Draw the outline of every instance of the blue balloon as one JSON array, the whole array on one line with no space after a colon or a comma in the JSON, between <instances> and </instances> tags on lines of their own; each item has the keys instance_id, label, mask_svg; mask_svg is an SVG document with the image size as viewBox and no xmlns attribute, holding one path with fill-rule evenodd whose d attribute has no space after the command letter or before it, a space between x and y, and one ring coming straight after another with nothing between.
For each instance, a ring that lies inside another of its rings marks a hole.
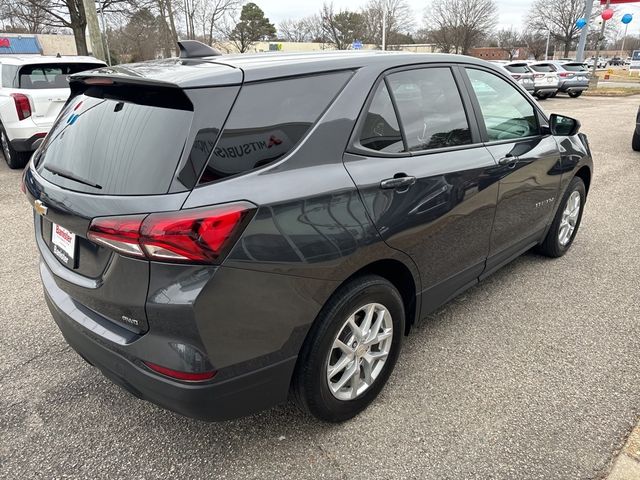
<instances>
[{"instance_id":1,"label":"blue balloon","mask_svg":"<svg viewBox=\"0 0 640 480\"><path fill-rule=\"evenodd\" d=\"M633 19L633 15L628 13L624 15L623 16L621 20L624 25L629 24Z\"/></svg>"},{"instance_id":2,"label":"blue balloon","mask_svg":"<svg viewBox=\"0 0 640 480\"><path fill-rule=\"evenodd\" d=\"M587 23L587 20L583 18L579 18L576 22L576 25L578 29L581 29L585 27Z\"/></svg>"}]
</instances>

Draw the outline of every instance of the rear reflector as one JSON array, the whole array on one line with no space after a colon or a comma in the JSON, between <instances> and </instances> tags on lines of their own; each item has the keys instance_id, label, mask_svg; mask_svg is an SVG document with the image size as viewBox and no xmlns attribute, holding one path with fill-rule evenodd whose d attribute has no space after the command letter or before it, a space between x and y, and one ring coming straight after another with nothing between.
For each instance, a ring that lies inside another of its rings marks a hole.
<instances>
[{"instance_id":1,"label":"rear reflector","mask_svg":"<svg viewBox=\"0 0 640 480\"><path fill-rule=\"evenodd\" d=\"M26 95L19 93L12 93L9 95L13 98L17 114L19 120L24 120L32 116L32 112L31 107L29 99Z\"/></svg>"},{"instance_id":2,"label":"rear reflector","mask_svg":"<svg viewBox=\"0 0 640 480\"><path fill-rule=\"evenodd\" d=\"M209 380L214 377L217 372L216 371L198 372L200 373L184 372L178 371L149 362L145 361L144 364L152 370L156 372L171 378L186 381L193 381L193 382Z\"/></svg>"},{"instance_id":3,"label":"rear reflector","mask_svg":"<svg viewBox=\"0 0 640 480\"><path fill-rule=\"evenodd\" d=\"M254 210L255 206L245 202L217 206L145 215L97 218L92 221L86 237L94 242L113 249L124 255L166 262L191 263L214 263L233 243L241 231L250 212Z\"/></svg>"}]
</instances>

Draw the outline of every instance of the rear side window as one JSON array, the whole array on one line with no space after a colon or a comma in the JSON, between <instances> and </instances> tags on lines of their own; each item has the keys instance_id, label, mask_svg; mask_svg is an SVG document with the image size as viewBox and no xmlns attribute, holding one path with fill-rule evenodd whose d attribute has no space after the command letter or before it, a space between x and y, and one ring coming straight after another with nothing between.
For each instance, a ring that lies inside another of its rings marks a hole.
<instances>
[{"instance_id":1,"label":"rear side window","mask_svg":"<svg viewBox=\"0 0 640 480\"><path fill-rule=\"evenodd\" d=\"M470 144L472 140L467 118L459 92L451 70L447 68L423 68L393 73L388 76L388 83L395 101L409 151L416 151Z\"/></svg>"},{"instance_id":2,"label":"rear side window","mask_svg":"<svg viewBox=\"0 0 640 480\"><path fill-rule=\"evenodd\" d=\"M360 135L360 145L365 148L381 152L390 153L399 153L404 151L404 146L393 104L385 82L381 82L379 85L368 109Z\"/></svg>"},{"instance_id":3,"label":"rear side window","mask_svg":"<svg viewBox=\"0 0 640 480\"><path fill-rule=\"evenodd\" d=\"M69 88L67 77L72 74L92 69L100 68L102 65L98 64L68 63L70 64L57 63L55 64L42 64L26 65L20 68L18 78L18 83L17 87L23 89L40 89Z\"/></svg>"},{"instance_id":4,"label":"rear side window","mask_svg":"<svg viewBox=\"0 0 640 480\"><path fill-rule=\"evenodd\" d=\"M588 71L587 67L583 64L577 64L573 63L575 64L563 64L562 66L565 70L575 72L584 72Z\"/></svg>"},{"instance_id":5,"label":"rear side window","mask_svg":"<svg viewBox=\"0 0 640 480\"><path fill-rule=\"evenodd\" d=\"M200 179L200 185L253 170L273 162L288 154L303 137L331 103L352 75L351 70L334 73L247 84L241 90L217 144Z\"/></svg>"},{"instance_id":6,"label":"rear side window","mask_svg":"<svg viewBox=\"0 0 640 480\"><path fill-rule=\"evenodd\" d=\"M0 66L1 70L1 86L7 88L15 88L17 81L17 77L18 67L14 65L4 64Z\"/></svg>"},{"instance_id":7,"label":"rear side window","mask_svg":"<svg viewBox=\"0 0 640 480\"><path fill-rule=\"evenodd\" d=\"M554 69L549 65L532 65L531 68L536 71L539 72L554 72Z\"/></svg>"},{"instance_id":8,"label":"rear side window","mask_svg":"<svg viewBox=\"0 0 640 480\"><path fill-rule=\"evenodd\" d=\"M529 71L527 66L525 65L506 65L505 67L509 72L514 73L528 73Z\"/></svg>"}]
</instances>

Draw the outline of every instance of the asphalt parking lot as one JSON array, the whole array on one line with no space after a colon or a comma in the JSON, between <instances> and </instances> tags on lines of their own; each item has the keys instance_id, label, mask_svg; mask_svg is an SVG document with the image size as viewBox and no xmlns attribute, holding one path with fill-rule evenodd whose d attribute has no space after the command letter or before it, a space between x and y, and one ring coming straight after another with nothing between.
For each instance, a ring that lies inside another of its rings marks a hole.
<instances>
[{"instance_id":1,"label":"asphalt parking lot","mask_svg":"<svg viewBox=\"0 0 640 480\"><path fill-rule=\"evenodd\" d=\"M437 312L419 326L407 340L395 372L379 399L359 417L342 425L322 424L288 405L232 422L209 424L186 419L135 398L109 382L66 346L45 306L37 271L38 257L32 235L31 212L19 189L20 173L0 162L0 473L1 478L159 478L292 478L550 479L603 478L640 414L640 251L640 153L632 152L630 142L640 97L572 99L561 97L541 103L546 111L578 117L590 139L596 169L581 229L569 254L555 261L528 253Z\"/></svg>"}]
</instances>

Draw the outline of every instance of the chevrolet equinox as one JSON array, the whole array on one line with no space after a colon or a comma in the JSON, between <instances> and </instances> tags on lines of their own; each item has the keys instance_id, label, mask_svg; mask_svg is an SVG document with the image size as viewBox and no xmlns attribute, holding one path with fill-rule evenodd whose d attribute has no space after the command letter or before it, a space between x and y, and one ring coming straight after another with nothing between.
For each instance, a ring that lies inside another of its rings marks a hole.
<instances>
[{"instance_id":1,"label":"chevrolet equinox","mask_svg":"<svg viewBox=\"0 0 640 480\"><path fill-rule=\"evenodd\" d=\"M22 188L34 208L35 237L41 255L40 272L49 309L67 342L88 362L134 395L186 416L217 421L249 414L292 399L304 410L325 421L345 421L365 409L384 387L399 356L403 340L416 322L532 247L549 257L561 257L570 247L578 231L593 172L590 148L577 120L558 115L546 116L535 102L506 72L482 60L454 55L371 52L223 55L197 42L182 42L180 58L106 68L72 75L70 96L51 130L25 170Z\"/></svg>"}]
</instances>

